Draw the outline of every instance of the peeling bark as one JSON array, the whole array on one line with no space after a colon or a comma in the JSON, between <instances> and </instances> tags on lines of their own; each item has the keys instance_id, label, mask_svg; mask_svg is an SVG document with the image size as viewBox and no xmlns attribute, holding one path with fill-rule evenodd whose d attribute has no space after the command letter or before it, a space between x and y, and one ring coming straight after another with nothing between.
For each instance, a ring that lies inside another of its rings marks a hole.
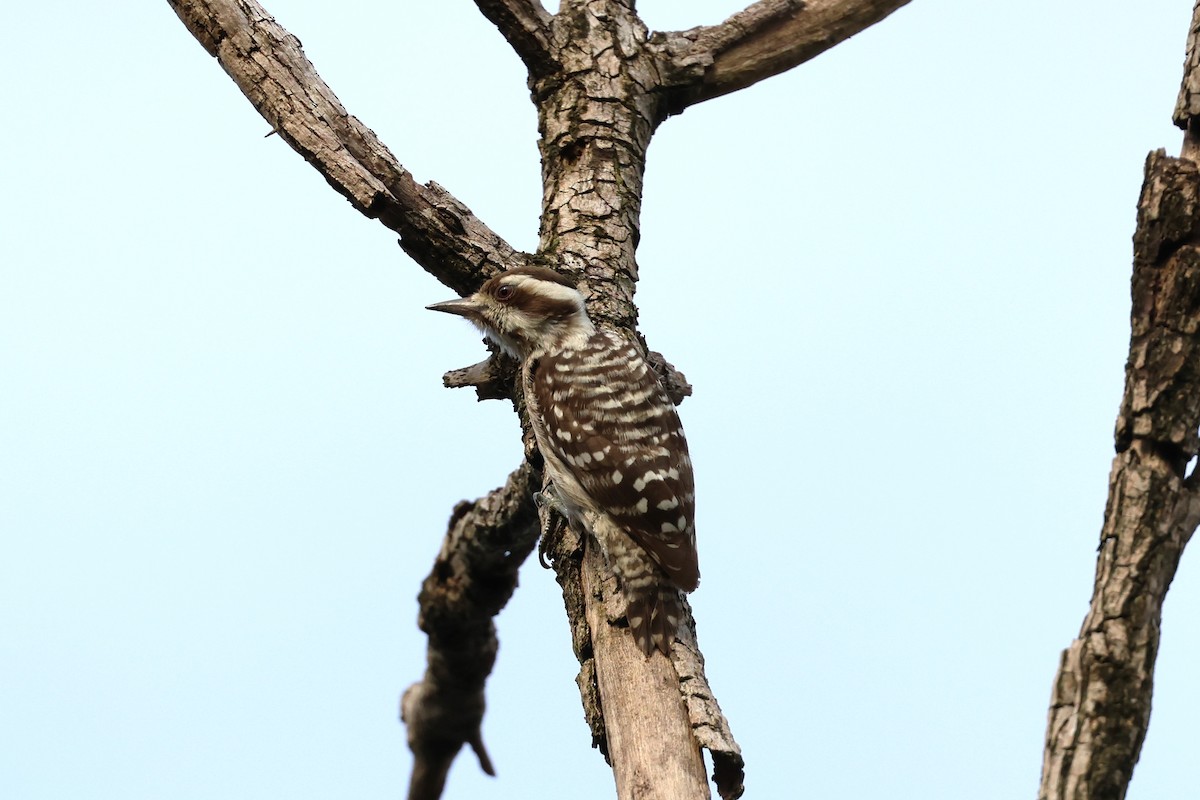
<instances>
[{"instance_id":1,"label":"peeling bark","mask_svg":"<svg viewBox=\"0 0 1200 800\"><path fill-rule=\"evenodd\" d=\"M695 622L685 599L683 621L669 661L657 655L647 660L633 643L622 615L623 601L596 548L588 548L577 532L555 520L544 538L544 554L549 557L562 589L572 633L573 649L581 666L577 681L594 744L613 767L620 798L673 800L709 796L699 755L700 748L709 750L713 765L712 778L723 800L737 800L744 792L744 759L704 673L704 660L697 643ZM674 696L682 700L682 706L670 701Z\"/></svg>"},{"instance_id":2,"label":"peeling bark","mask_svg":"<svg viewBox=\"0 0 1200 800\"><path fill-rule=\"evenodd\" d=\"M658 655L647 659L633 641L620 617L611 614L623 606L619 598L621 591L595 546L585 546L582 581L588 625L595 653L607 656L595 659L596 680L606 719L620 720L620 724L607 725L607 745L619 797L659 798L664 799L708 797L708 788L699 745L692 735L686 705L679 702L678 677L673 662ZM659 696L673 696L676 702L658 703Z\"/></svg>"}]
</instances>

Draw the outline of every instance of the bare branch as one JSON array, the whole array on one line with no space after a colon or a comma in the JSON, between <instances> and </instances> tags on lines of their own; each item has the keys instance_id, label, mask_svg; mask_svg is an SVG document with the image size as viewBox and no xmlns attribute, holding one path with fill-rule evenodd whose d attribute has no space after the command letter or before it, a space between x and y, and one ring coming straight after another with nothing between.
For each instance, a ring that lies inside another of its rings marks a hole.
<instances>
[{"instance_id":1,"label":"bare branch","mask_svg":"<svg viewBox=\"0 0 1200 800\"><path fill-rule=\"evenodd\" d=\"M664 85L672 94L670 113L679 113L688 106L738 90L804 63L883 19L910 0L760 0L718 25L695 28L686 31L654 34L655 42L665 50Z\"/></svg>"},{"instance_id":2,"label":"bare branch","mask_svg":"<svg viewBox=\"0 0 1200 800\"><path fill-rule=\"evenodd\" d=\"M646 659L624 626L618 627L625 607L614 576L594 544L585 547L582 575L586 614L595 659L596 679L603 705L607 743L613 766L618 798L631 798L639 795L674 800L694 800L709 796L700 750L692 732L686 709L675 691L662 691L660 687L678 685L678 677L671 661L657 653Z\"/></svg>"},{"instance_id":3,"label":"bare branch","mask_svg":"<svg viewBox=\"0 0 1200 800\"><path fill-rule=\"evenodd\" d=\"M1092 600L1078 637L1062 655L1053 690L1046 737L1040 798L1044 800L1081 800L1098 797L1124 797L1148 727L1163 603L1184 549L1200 521L1197 481L1184 479L1187 462L1200 450L1200 209L1200 167L1190 160L1169 158L1160 150L1148 156L1134 242L1132 330L1124 396L1116 427L1117 454L1114 460Z\"/></svg>"},{"instance_id":4,"label":"bare branch","mask_svg":"<svg viewBox=\"0 0 1200 800\"><path fill-rule=\"evenodd\" d=\"M712 777L723 800L735 800L744 793L742 755L704 674L704 661L697 644L694 621L687 601L670 661L656 653L647 659L633 642L624 619L624 598L596 545L585 546L584 538L556 518L543 523L551 532L543 538L563 592L575 653L581 667L577 680L593 741L613 767L619 796L690 800L709 797L699 748L709 749L713 765Z\"/></svg>"},{"instance_id":5,"label":"bare branch","mask_svg":"<svg viewBox=\"0 0 1200 800\"><path fill-rule=\"evenodd\" d=\"M419 627L428 635L427 668L423 679L406 690L401 701L401 716L407 726L408 745L415 756L408 800L435 800L440 796L449 768L464 743L473 748L485 773L495 774L479 732L485 707L484 684L493 666L498 646L493 618L505 605L516 588L518 568L534 547L539 530L531 492L541 479L527 461L510 475L505 485L474 503L462 502L455 507L443 546L420 592Z\"/></svg>"},{"instance_id":6,"label":"bare branch","mask_svg":"<svg viewBox=\"0 0 1200 800\"><path fill-rule=\"evenodd\" d=\"M419 185L368 127L347 112L304 55L299 40L287 32L254 0L167 0L201 45L216 59L274 130L359 211L400 234L401 247L422 267L462 295L471 292L491 274L526 260L438 184Z\"/></svg>"},{"instance_id":7,"label":"bare branch","mask_svg":"<svg viewBox=\"0 0 1200 800\"><path fill-rule=\"evenodd\" d=\"M558 63L552 53L549 27L552 16L538 0L474 0L486 18L496 26L525 64L532 78L537 79L548 75L557 69Z\"/></svg>"},{"instance_id":8,"label":"bare branch","mask_svg":"<svg viewBox=\"0 0 1200 800\"><path fill-rule=\"evenodd\" d=\"M471 366L448 371L443 377L443 383L446 388L456 388L475 387L478 400L505 399L513 399L517 377L517 364L515 360L500 353L495 353L487 359Z\"/></svg>"}]
</instances>

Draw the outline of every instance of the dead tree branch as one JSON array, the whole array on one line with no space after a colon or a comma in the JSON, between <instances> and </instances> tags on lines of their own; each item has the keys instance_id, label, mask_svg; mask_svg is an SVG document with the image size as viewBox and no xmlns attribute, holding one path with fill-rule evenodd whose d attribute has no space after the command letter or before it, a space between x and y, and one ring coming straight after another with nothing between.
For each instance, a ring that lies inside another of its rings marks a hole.
<instances>
[{"instance_id":1,"label":"dead tree branch","mask_svg":"<svg viewBox=\"0 0 1200 800\"><path fill-rule=\"evenodd\" d=\"M1116 426L1116 449L1097 563L1094 594L1078 638L1063 652L1052 692L1039 797L1045 800L1123 799L1148 728L1163 604L1181 557L1200 520L1200 478L1185 478L1187 465L1200 449L1200 169L1191 159L1175 159L1158 150L1148 156L1135 236L1130 348L1124 395Z\"/></svg>"},{"instance_id":2,"label":"dead tree branch","mask_svg":"<svg viewBox=\"0 0 1200 800\"><path fill-rule=\"evenodd\" d=\"M906 0L760 0L716 26L706 26L678 32L656 33L653 40L664 49L664 85L671 91L670 112L679 113L691 105L741 89L802 64L880 21L910 1Z\"/></svg>"},{"instance_id":3,"label":"dead tree branch","mask_svg":"<svg viewBox=\"0 0 1200 800\"><path fill-rule=\"evenodd\" d=\"M419 185L368 127L349 114L303 53L299 40L284 29L255 0L167 0L176 13L209 54L213 55L276 133L323 175L329 184L361 212L399 234L402 249L436 279L463 295L472 291L492 274L525 261L528 257L511 247L443 188L434 183Z\"/></svg>"},{"instance_id":4,"label":"dead tree branch","mask_svg":"<svg viewBox=\"0 0 1200 800\"><path fill-rule=\"evenodd\" d=\"M653 785L655 797L668 798L708 797L708 788L699 746L692 735L687 710L676 691L662 692L657 687L673 687L680 681L672 662L659 656L648 659L640 652L626 628L617 626L624 604L619 600L620 590L596 546L585 546L582 586L585 596L596 600L586 604L588 625L594 649L607 656L595 660L596 678L606 719L620 720L619 724L607 725L607 744L619 798L639 797L639 786ZM644 771L648 764L654 768L653 780ZM679 747L681 740L691 746Z\"/></svg>"},{"instance_id":5,"label":"dead tree branch","mask_svg":"<svg viewBox=\"0 0 1200 800\"><path fill-rule=\"evenodd\" d=\"M697 643L695 622L688 604L684 604L684 618L669 661L656 655L646 660L630 638L623 615L624 601L600 554L570 528L552 520L546 550L562 588L575 653L581 667L577 680L593 742L613 768L619 799L676 800L709 796L700 750L707 749L712 759L712 779L722 800L737 800L744 792L744 760L704 672L704 660Z\"/></svg>"},{"instance_id":6,"label":"dead tree branch","mask_svg":"<svg viewBox=\"0 0 1200 800\"><path fill-rule=\"evenodd\" d=\"M538 528L532 493L540 478L527 462L510 475L505 485L474 503L461 502L454 509L443 546L420 592L419 627L429 636L428 665L423 679L406 690L401 701L401 715L407 726L408 743L415 757L408 800L435 800L440 797L451 763L464 744L470 744L487 775L495 774L482 742L480 730L485 706L484 686L495 660L498 645L493 618L509 600L517 584L517 571L537 541Z\"/></svg>"},{"instance_id":7,"label":"dead tree branch","mask_svg":"<svg viewBox=\"0 0 1200 800\"><path fill-rule=\"evenodd\" d=\"M496 26L525 64L532 78L539 78L554 72L559 66L550 41L550 24L552 17L538 0L475 0L482 14Z\"/></svg>"}]
</instances>

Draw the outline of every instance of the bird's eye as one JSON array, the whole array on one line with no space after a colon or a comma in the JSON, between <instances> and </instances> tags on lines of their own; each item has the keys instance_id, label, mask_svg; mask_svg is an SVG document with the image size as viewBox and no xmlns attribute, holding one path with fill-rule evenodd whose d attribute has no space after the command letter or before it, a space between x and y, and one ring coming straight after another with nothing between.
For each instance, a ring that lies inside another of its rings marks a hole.
<instances>
[{"instance_id":1,"label":"bird's eye","mask_svg":"<svg viewBox=\"0 0 1200 800\"><path fill-rule=\"evenodd\" d=\"M497 300L508 301L514 295L514 289L512 285L505 284L497 288L496 293Z\"/></svg>"}]
</instances>

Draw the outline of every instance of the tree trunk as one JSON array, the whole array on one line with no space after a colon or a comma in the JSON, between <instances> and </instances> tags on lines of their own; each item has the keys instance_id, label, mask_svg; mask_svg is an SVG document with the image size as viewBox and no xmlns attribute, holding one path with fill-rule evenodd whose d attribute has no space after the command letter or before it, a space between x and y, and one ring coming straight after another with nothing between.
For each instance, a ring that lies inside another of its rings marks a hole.
<instances>
[{"instance_id":1,"label":"tree trunk","mask_svg":"<svg viewBox=\"0 0 1200 800\"><path fill-rule=\"evenodd\" d=\"M1170 158L1161 150L1148 155L1135 235L1130 348L1124 394L1116 426L1116 449L1098 555L1094 593L1078 638L1063 652L1052 692L1039 798L1046 800L1120 799L1125 795L1148 728L1163 603L1185 547L1200 521L1200 476L1186 472L1200 447L1200 182L1194 122L1200 115L1195 87L1200 86L1197 43L1200 2L1194 12L1185 77L1175 118L1187 131L1182 158Z\"/></svg>"}]
</instances>

